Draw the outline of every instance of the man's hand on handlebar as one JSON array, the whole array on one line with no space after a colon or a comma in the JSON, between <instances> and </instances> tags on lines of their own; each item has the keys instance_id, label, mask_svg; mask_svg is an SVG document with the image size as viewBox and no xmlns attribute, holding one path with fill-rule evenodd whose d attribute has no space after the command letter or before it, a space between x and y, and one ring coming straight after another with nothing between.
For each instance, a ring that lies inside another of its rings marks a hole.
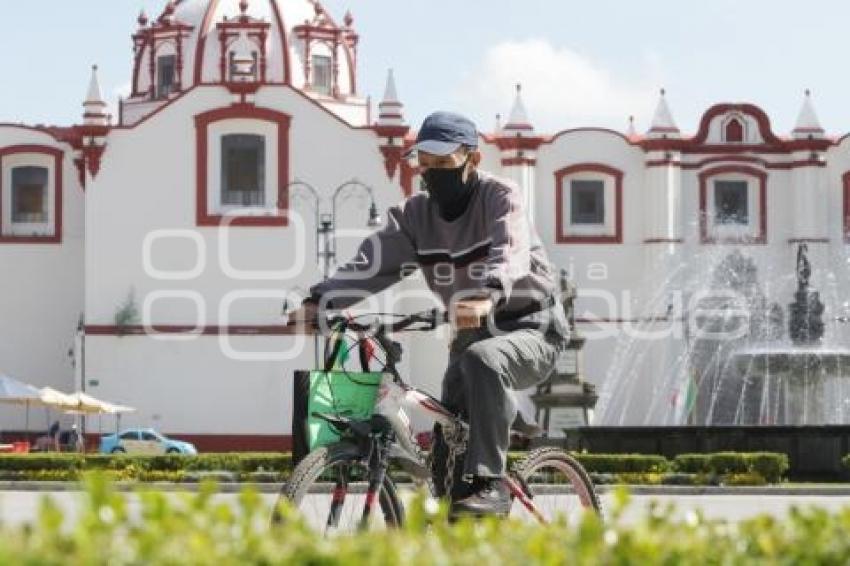
<instances>
[{"instance_id":1,"label":"man's hand on handlebar","mask_svg":"<svg viewBox=\"0 0 850 566\"><path fill-rule=\"evenodd\" d=\"M287 326L306 328L315 328L317 324L318 320L319 307L315 302L303 302L300 307L288 314L288 321Z\"/></svg>"},{"instance_id":2,"label":"man's hand on handlebar","mask_svg":"<svg viewBox=\"0 0 850 566\"><path fill-rule=\"evenodd\" d=\"M477 298L475 299L467 299L453 302L451 306L451 320L455 328L459 330L462 329L479 328L482 324L482 320L492 311L494 305L492 299L488 298Z\"/></svg>"},{"instance_id":3,"label":"man's hand on handlebar","mask_svg":"<svg viewBox=\"0 0 850 566\"><path fill-rule=\"evenodd\" d=\"M493 308L493 301L488 298L469 298L452 303L449 316L436 310L417 313L391 323L385 327L390 332L408 329L433 329L443 322L450 322L455 330L477 328L481 327L484 319L489 315ZM311 332L327 330L318 328L320 324L324 326L329 320L320 321L319 317L323 312L319 305L312 301L305 301L302 305L288 314L287 326L295 333ZM356 328L364 325L359 321L348 321L347 326L351 328ZM411 325L426 323L428 328L411 328ZM367 324L364 328L370 328Z\"/></svg>"}]
</instances>

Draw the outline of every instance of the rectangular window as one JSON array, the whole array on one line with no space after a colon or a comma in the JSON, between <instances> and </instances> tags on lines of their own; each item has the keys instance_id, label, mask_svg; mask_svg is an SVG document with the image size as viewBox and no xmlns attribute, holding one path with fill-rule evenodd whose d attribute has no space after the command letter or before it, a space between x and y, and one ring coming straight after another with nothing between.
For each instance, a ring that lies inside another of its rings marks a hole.
<instances>
[{"instance_id":1,"label":"rectangular window","mask_svg":"<svg viewBox=\"0 0 850 566\"><path fill-rule=\"evenodd\" d=\"M744 181L715 181L714 188L715 224L722 225L749 225L748 193L748 183Z\"/></svg>"},{"instance_id":2,"label":"rectangular window","mask_svg":"<svg viewBox=\"0 0 850 566\"><path fill-rule=\"evenodd\" d=\"M265 137L257 135L234 134L222 136L222 204L236 206L261 206L265 204Z\"/></svg>"},{"instance_id":3,"label":"rectangular window","mask_svg":"<svg viewBox=\"0 0 850 566\"><path fill-rule=\"evenodd\" d=\"M166 98L175 90L176 58L174 55L168 55L166 56L160 56L157 60L157 96L160 98Z\"/></svg>"},{"instance_id":4,"label":"rectangular window","mask_svg":"<svg viewBox=\"0 0 850 566\"><path fill-rule=\"evenodd\" d=\"M605 224L604 191L604 180L572 180L570 184L570 219L572 224Z\"/></svg>"},{"instance_id":5,"label":"rectangular window","mask_svg":"<svg viewBox=\"0 0 850 566\"><path fill-rule=\"evenodd\" d=\"M17 167L12 170L12 192L11 197L12 223L44 223L48 222L47 201L48 169L41 167Z\"/></svg>"},{"instance_id":6,"label":"rectangular window","mask_svg":"<svg viewBox=\"0 0 850 566\"><path fill-rule=\"evenodd\" d=\"M332 91L332 62L331 57L320 55L312 55L312 86L314 90L323 94L331 95Z\"/></svg>"}]
</instances>

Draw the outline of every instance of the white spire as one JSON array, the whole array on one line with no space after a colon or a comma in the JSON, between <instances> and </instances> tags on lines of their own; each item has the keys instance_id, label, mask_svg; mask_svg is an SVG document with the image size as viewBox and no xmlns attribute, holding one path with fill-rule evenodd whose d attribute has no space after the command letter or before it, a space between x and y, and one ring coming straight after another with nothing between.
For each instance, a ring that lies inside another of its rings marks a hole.
<instances>
[{"instance_id":1,"label":"white spire","mask_svg":"<svg viewBox=\"0 0 850 566\"><path fill-rule=\"evenodd\" d=\"M630 115L628 119L628 126L626 134L629 139L637 138L637 132L635 126L635 120L633 115Z\"/></svg>"},{"instance_id":2,"label":"white spire","mask_svg":"<svg viewBox=\"0 0 850 566\"><path fill-rule=\"evenodd\" d=\"M109 118L105 112L107 104L104 100L98 78L98 67L94 64L92 71L90 82L86 99L83 104L84 110L84 125L108 125Z\"/></svg>"},{"instance_id":3,"label":"white spire","mask_svg":"<svg viewBox=\"0 0 850 566\"><path fill-rule=\"evenodd\" d=\"M92 72L87 96L85 102L88 103L104 104L102 92L99 82L98 75L98 68L96 64L92 68Z\"/></svg>"},{"instance_id":4,"label":"white spire","mask_svg":"<svg viewBox=\"0 0 850 566\"><path fill-rule=\"evenodd\" d=\"M649 137L659 138L668 137L679 137L680 131L676 125L669 107L666 100L666 91L662 88L660 92L659 100L648 134Z\"/></svg>"},{"instance_id":5,"label":"white spire","mask_svg":"<svg viewBox=\"0 0 850 566\"><path fill-rule=\"evenodd\" d=\"M378 107L379 111L378 122L378 126L383 126L404 125L403 106L398 97L395 81L393 69L389 69L383 98Z\"/></svg>"},{"instance_id":6,"label":"white spire","mask_svg":"<svg viewBox=\"0 0 850 566\"><path fill-rule=\"evenodd\" d=\"M817 138L823 137L824 131L820 123L812 103L810 90L806 89L804 100L800 110L794 130L791 132L796 139Z\"/></svg>"},{"instance_id":7,"label":"white spire","mask_svg":"<svg viewBox=\"0 0 850 566\"><path fill-rule=\"evenodd\" d=\"M399 102L397 92L394 76L394 70L389 68L388 72L384 95L382 100L385 102Z\"/></svg>"},{"instance_id":8,"label":"white spire","mask_svg":"<svg viewBox=\"0 0 850 566\"><path fill-rule=\"evenodd\" d=\"M512 109L507 122L502 129L504 133L515 135L519 133L522 135L529 135L533 133L533 127L530 122L528 116L521 94L522 86L518 83L516 86L516 94Z\"/></svg>"}]
</instances>

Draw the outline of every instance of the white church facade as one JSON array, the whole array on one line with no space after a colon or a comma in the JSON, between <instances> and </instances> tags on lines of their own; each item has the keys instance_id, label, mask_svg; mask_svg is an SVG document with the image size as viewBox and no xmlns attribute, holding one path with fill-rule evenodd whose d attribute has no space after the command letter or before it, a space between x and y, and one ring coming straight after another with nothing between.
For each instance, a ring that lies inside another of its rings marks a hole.
<instances>
[{"instance_id":1,"label":"white church facade","mask_svg":"<svg viewBox=\"0 0 850 566\"><path fill-rule=\"evenodd\" d=\"M315 0L171 0L154 19L141 14L133 39L132 93L120 103L117 116L109 117L94 70L81 124L61 128L0 123L0 370L35 385L75 390L138 408L123 423L154 426L166 433L196 441L200 449L283 449L290 445L292 371L313 366L313 340L284 336L281 304L323 276L315 252L326 251L316 228L335 209L336 256L344 261L365 234L371 204L382 212L419 189L416 168L402 157L415 138L391 73L376 112L357 85L358 37L349 14L338 22ZM725 103L708 108L693 136L680 133L663 94L647 133L581 127L547 135L534 130L518 91L509 119L495 131L482 133L483 168L516 181L523 189L536 226L555 266L568 270L580 290L577 311L579 327L588 337L585 355L587 377L599 386L605 378L623 329L647 316L670 316L670 311L648 312L673 263L718 246L744 250L758 262L781 262L793 272L793 244L807 242L815 265L843 255L850 236L850 141L824 133L807 93L796 128L787 136L773 132L768 116L753 104ZM402 338L410 380L437 392L445 360L446 336ZM375 300L398 311L418 309L431 301L415 277ZM0 428L21 427L16 415L3 415Z\"/></svg>"}]
</instances>

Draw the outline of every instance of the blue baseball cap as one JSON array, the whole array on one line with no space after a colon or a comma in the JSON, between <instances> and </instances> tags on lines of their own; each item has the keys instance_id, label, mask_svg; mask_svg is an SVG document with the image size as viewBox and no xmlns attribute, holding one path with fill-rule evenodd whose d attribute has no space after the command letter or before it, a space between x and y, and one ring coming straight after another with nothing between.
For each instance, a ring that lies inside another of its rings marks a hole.
<instances>
[{"instance_id":1,"label":"blue baseball cap","mask_svg":"<svg viewBox=\"0 0 850 566\"><path fill-rule=\"evenodd\" d=\"M439 111L431 114L424 121L418 133L415 144L408 153L409 155L417 151L422 151L430 154L443 156L456 152L462 145L474 148L478 146L478 132L474 123L466 117L456 113Z\"/></svg>"}]
</instances>

